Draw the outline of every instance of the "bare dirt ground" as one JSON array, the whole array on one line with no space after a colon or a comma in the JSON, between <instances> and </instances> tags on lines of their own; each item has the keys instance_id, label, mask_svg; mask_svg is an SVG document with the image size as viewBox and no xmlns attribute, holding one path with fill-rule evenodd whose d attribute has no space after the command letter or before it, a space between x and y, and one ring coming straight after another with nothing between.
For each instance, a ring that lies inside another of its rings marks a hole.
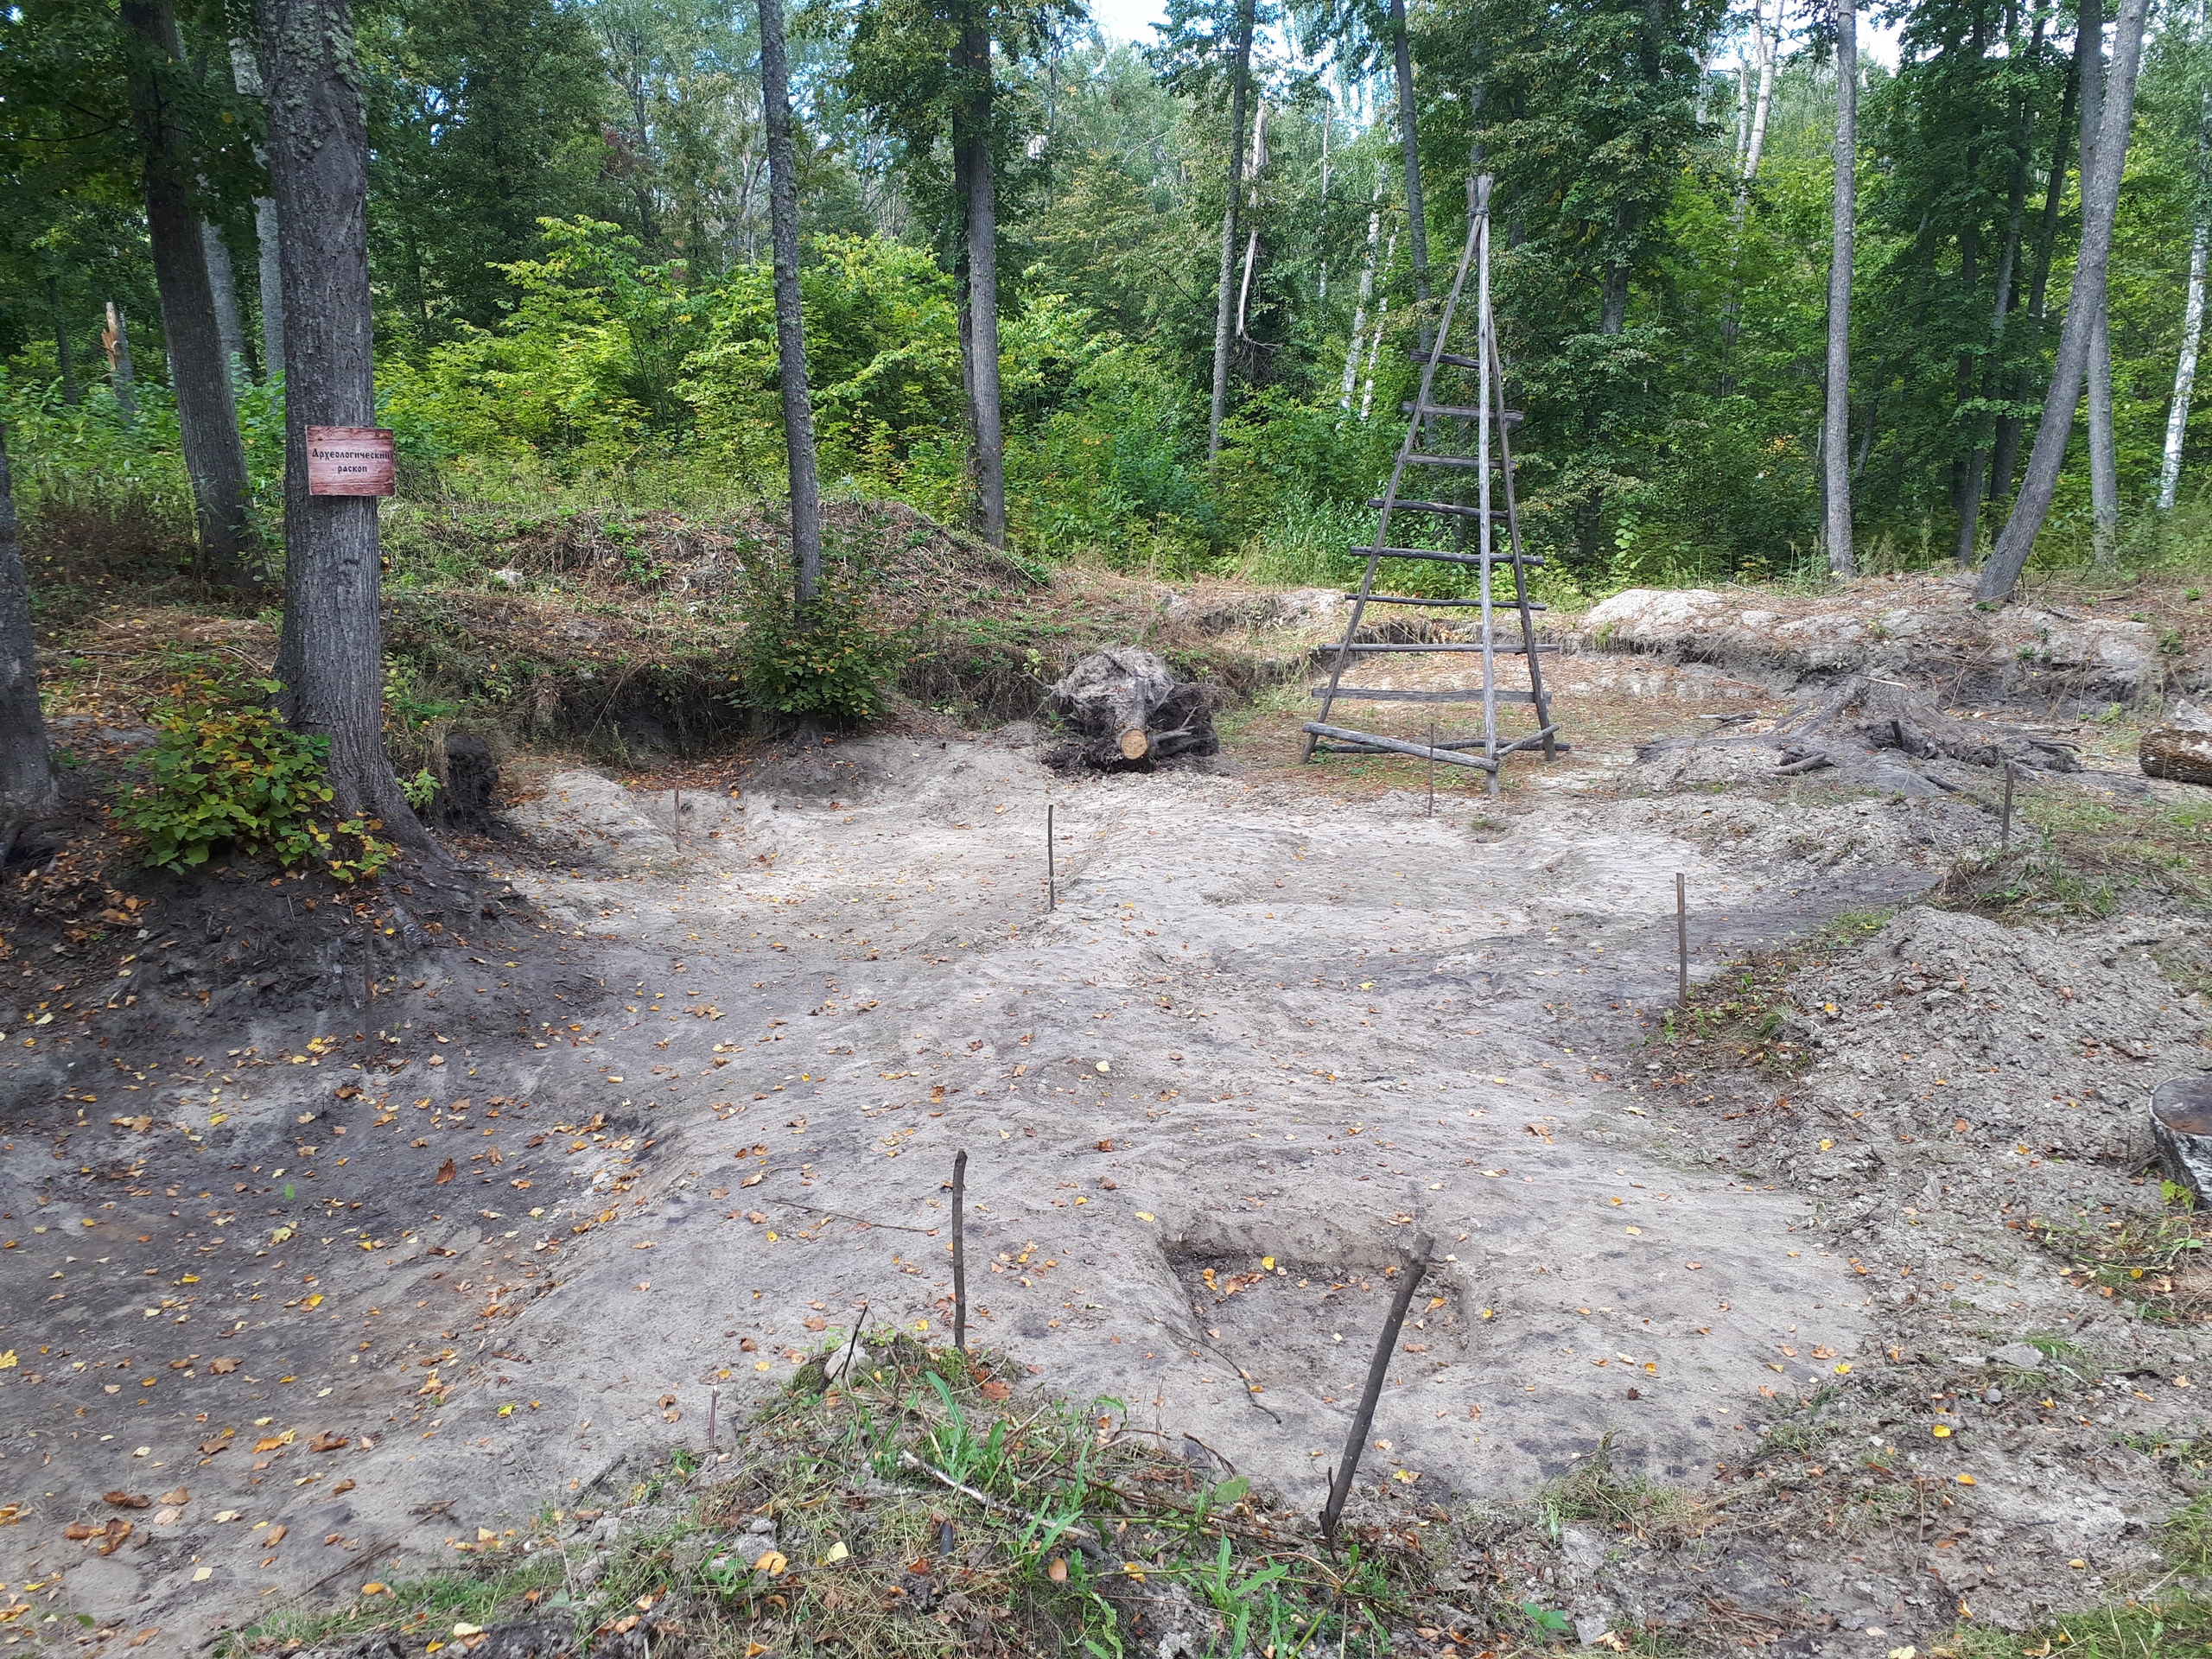
<instances>
[{"instance_id":1,"label":"bare dirt ground","mask_svg":"<svg viewBox=\"0 0 2212 1659\"><path fill-rule=\"evenodd\" d=\"M1074 779L1047 771L1025 728L979 735L919 716L868 737L623 781L575 766L513 772L505 826L454 887L355 904L240 869L210 887L166 887L100 926L18 932L0 1135L0 1582L6 1642L188 1654L222 1630L498 1548L550 1507L604 1503L677 1446L700 1452L860 1318L944 1340L950 1313L949 1176L964 1149L974 1328L1054 1395L1120 1401L1130 1427L1236 1468L1297 1510L1318 1504L1408 1239L1427 1230L1437 1254L1374 1424L1359 1506L1461 1516L1437 1590L1472 1607L1523 1592L1567 1611L1578 1633L1675 1630L1703 1652L1754 1639L1790 1654L1884 1655L1971 1619L2024 1625L2156 1572L2158 1525L2199 1490L2209 1285L2143 1263L2169 1226L2141 1119L2153 1083L2203 1065L2202 922L2183 906L2028 928L1913 903L1994 842L1992 813L1955 791L1907 798L1795 779L1725 787L1637 760L1636 744L1783 701L1771 673L1591 653L1558 659L1567 760L1517 762L1500 802L1392 760L1294 768L1290 699L1247 713L1219 769ZM1603 1451L1613 1469L1689 1494L1715 1521L1668 1548L1630 1528L1531 1530L1506 1507ZM2091 749L2086 771L2044 785L2090 806L2136 789ZM1675 1008L1675 875L1688 889L1694 995ZM1052 808L1058 903L1045 893L1046 810Z\"/></svg>"}]
</instances>

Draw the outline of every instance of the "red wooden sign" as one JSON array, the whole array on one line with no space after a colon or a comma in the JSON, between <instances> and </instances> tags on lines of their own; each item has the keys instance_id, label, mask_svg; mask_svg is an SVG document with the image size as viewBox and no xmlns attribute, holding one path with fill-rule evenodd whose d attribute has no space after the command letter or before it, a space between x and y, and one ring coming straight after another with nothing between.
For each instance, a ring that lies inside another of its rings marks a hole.
<instances>
[{"instance_id":1,"label":"red wooden sign","mask_svg":"<svg viewBox=\"0 0 2212 1659\"><path fill-rule=\"evenodd\" d=\"M309 493L317 496L382 496L397 494L393 435L390 429L356 427L309 426L307 429Z\"/></svg>"}]
</instances>

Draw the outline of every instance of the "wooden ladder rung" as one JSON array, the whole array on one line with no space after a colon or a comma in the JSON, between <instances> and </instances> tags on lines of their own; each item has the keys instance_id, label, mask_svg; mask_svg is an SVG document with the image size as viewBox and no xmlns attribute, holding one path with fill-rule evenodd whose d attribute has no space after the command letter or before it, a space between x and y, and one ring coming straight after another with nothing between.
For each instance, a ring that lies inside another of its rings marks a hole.
<instances>
[{"instance_id":1,"label":"wooden ladder rung","mask_svg":"<svg viewBox=\"0 0 2212 1659\"><path fill-rule=\"evenodd\" d=\"M1480 654L1485 648L1479 643L1465 644L1457 643L1414 644L1353 642L1337 648L1356 652L1432 653L1440 654ZM1493 655L1526 655L1527 648L1522 642L1497 639L1490 648ZM1540 643L1535 650L1547 653L1559 650L1557 645Z\"/></svg>"},{"instance_id":2,"label":"wooden ladder rung","mask_svg":"<svg viewBox=\"0 0 2212 1659\"><path fill-rule=\"evenodd\" d=\"M1441 703L1466 702L1481 703L1485 694L1478 688L1463 690L1423 690L1338 686L1332 694L1327 686L1315 686L1311 691L1313 696L1368 702L1402 702ZM1533 692L1499 689L1491 693L1497 702L1533 705L1536 699Z\"/></svg>"},{"instance_id":3,"label":"wooden ladder rung","mask_svg":"<svg viewBox=\"0 0 2212 1659\"><path fill-rule=\"evenodd\" d=\"M1479 770L1496 771L1497 762L1482 756L1464 754L1448 747L1408 742L1310 721L1300 728L1305 733L1358 746L1353 752L1382 752L1407 754L1420 759L1430 759Z\"/></svg>"},{"instance_id":4,"label":"wooden ladder rung","mask_svg":"<svg viewBox=\"0 0 2212 1659\"><path fill-rule=\"evenodd\" d=\"M1510 565L1515 562L1510 551L1494 551L1488 556L1440 550L1387 546L1383 547L1357 546L1348 550L1355 556L1378 555L1384 557L1416 559L1478 566L1485 563L1500 565ZM1524 569L1541 568L1545 561L1539 556L1524 556L1520 562Z\"/></svg>"},{"instance_id":5,"label":"wooden ladder rung","mask_svg":"<svg viewBox=\"0 0 2212 1659\"><path fill-rule=\"evenodd\" d=\"M1478 420L1483 418L1483 411L1478 408L1466 406L1427 404L1420 406L1420 411L1424 416L1435 416L1469 420ZM1518 425L1523 420L1523 412L1517 410L1495 410L1491 413L1509 426ZM1415 412L1415 405L1410 402L1402 402L1399 407L1402 414L1411 415Z\"/></svg>"},{"instance_id":6,"label":"wooden ladder rung","mask_svg":"<svg viewBox=\"0 0 2212 1659\"><path fill-rule=\"evenodd\" d=\"M1414 499L1398 499L1388 504L1391 510L1426 512L1479 519L1485 511L1480 507ZM1504 508L1488 509L1488 515L1493 521L1503 521L1509 517ZM1386 504L1381 498L1370 499L1367 505L1373 509L1382 509Z\"/></svg>"},{"instance_id":7,"label":"wooden ladder rung","mask_svg":"<svg viewBox=\"0 0 2212 1659\"><path fill-rule=\"evenodd\" d=\"M1366 603L1417 606L1440 607L1479 607L1484 602L1478 598L1429 599L1417 596L1388 595L1370 593L1364 596ZM1516 613L1522 607L1511 595L1494 595L1491 604L1495 611ZM1532 612L1541 612L1548 608L1542 602L1527 601L1526 608ZM1362 596L1355 590L1345 590L1346 599L1357 600Z\"/></svg>"}]
</instances>

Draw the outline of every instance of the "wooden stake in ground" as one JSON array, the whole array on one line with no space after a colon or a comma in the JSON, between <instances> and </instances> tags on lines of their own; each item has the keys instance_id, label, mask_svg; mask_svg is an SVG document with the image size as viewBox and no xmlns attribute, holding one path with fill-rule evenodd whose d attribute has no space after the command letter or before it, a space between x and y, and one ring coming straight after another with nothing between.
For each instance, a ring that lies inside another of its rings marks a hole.
<instances>
[{"instance_id":1,"label":"wooden stake in ground","mask_svg":"<svg viewBox=\"0 0 2212 1659\"><path fill-rule=\"evenodd\" d=\"M957 1153L952 1179L952 1255L954 1293L954 1346L957 1351L965 1353L966 1298L964 1261L964 1179L969 1154L964 1149Z\"/></svg>"},{"instance_id":2,"label":"wooden stake in ground","mask_svg":"<svg viewBox=\"0 0 2212 1659\"><path fill-rule=\"evenodd\" d=\"M1688 993L1687 920L1685 877L1678 872L1675 877L1676 914L1678 942L1678 1005L1686 1005Z\"/></svg>"},{"instance_id":3,"label":"wooden stake in ground","mask_svg":"<svg viewBox=\"0 0 2212 1659\"><path fill-rule=\"evenodd\" d=\"M1056 908L1056 887L1054 847L1054 806L1047 804L1047 882L1048 912Z\"/></svg>"},{"instance_id":4,"label":"wooden stake in ground","mask_svg":"<svg viewBox=\"0 0 2212 1659\"><path fill-rule=\"evenodd\" d=\"M2000 822L2000 849L2009 847L2010 829L2012 817L2015 781L2013 762L2008 758L2005 763L2004 791Z\"/></svg>"},{"instance_id":5,"label":"wooden stake in ground","mask_svg":"<svg viewBox=\"0 0 2212 1659\"><path fill-rule=\"evenodd\" d=\"M1332 1478L1330 1493L1320 1518L1324 1538L1332 1551L1342 1510L1348 1499L1400 1332L1412 1300L1427 1271L1433 1238L1424 1231L1412 1241L1410 1255L1402 1268L1401 1280L1372 1358L1363 1392L1339 1465Z\"/></svg>"}]
</instances>

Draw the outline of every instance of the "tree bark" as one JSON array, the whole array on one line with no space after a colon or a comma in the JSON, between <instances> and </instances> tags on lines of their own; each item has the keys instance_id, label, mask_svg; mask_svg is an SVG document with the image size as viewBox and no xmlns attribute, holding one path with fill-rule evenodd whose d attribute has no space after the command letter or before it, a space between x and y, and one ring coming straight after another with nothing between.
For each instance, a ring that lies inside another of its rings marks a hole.
<instances>
[{"instance_id":1,"label":"tree bark","mask_svg":"<svg viewBox=\"0 0 2212 1659\"><path fill-rule=\"evenodd\" d=\"M2086 168L2081 244L2056 358L2034 445L2018 498L1975 590L1977 598L1992 603L2009 600L2042 526L2054 495L2088 367L2094 319L2104 308L2113 233L2139 62L2147 0L2122 0L2116 23L2112 67L2097 133L2095 165Z\"/></svg>"},{"instance_id":2,"label":"tree bark","mask_svg":"<svg viewBox=\"0 0 2212 1659\"><path fill-rule=\"evenodd\" d=\"M194 494L201 574L212 581L242 589L256 586L258 545L249 513L250 485L201 232L191 200L194 172L167 82L184 68L171 0L124 0L119 13L131 40L131 91L143 152L143 188L172 388L176 398L181 450Z\"/></svg>"},{"instance_id":3,"label":"tree bark","mask_svg":"<svg viewBox=\"0 0 2212 1659\"><path fill-rule=\"evenodd\" d=\"M245 342L237 296L235 276L229 251L217 226L203 219L200 227L219 344L226 372L234 388L245 357Z\"/></svg>"},{"instance_id":4,"label":"tree bark","mask_svg":"<svg viewBox=\"0 0 2212 1659\"><path fill-rule=\"evenodd\" d=\"M2069 147L2075 130L2075 103L2079 88L2081 42L2077 40L2075 59L2065 86L2056 126L2026 307L2027 315L2039 325L2046 315L2048 286L2068 168ZM1998 423L1988 486L1988 499L1993 506L2000 505L2012 491L2023 423L2018 416L2005 415ZM2005 382L2008 401L2024 397L2027 385L2026 372L2015 368Z\"/></svg>"},{"instance_id":5,"label":"tree bark","mask_svg":"<svg viewBox=\"0 0 2212 1659\"><path fill-rule=\"evenodd\" d=\"M782 0L759 0L764 120L770 180L770 210L779 387L785 431L796 598L802 620L818 588L822 557L816 450L801 305L798 194Z\"/></svg>"},{"instance_id":6,"label":"tree bark","mask_svg":"<svg viewBox=\"0 0 2212 1659\"><path fill-rule=\"evenodd\" d=\"M1837 128L1834 138L1831 263L1828 280L1826 411L1824 425L1825 537L1829 569L1839 577L1854 575L1849 454L1850 333L1855 220L1855 144L1857 79L1856 0L1836 0L1834 8L1838 88Z\"/></svg>"},{"instance_id":7,"label":"tree bark","mask_svg":"<svg viewBox=\"0 0 2212 1659\"><path fill-rule=\"evenodd\" d=\"M1248 167L1248 184L1253 196L1253 222L1249 225L1242 265L1234 328L1235 339L1249 341L1249 302L1257 254L1258 177L1267 161L1266 134L1268 106L1263 99L1255 105L1253 133Z\"/></svg>"},{"instance_id":8,"label":"tree bark","mask_svg":"<svg viewBox=\"0 0 2212 1659\"><path fill-rule=\"evenodd\" d=\"M1417 111L1405 0L1390 0L1389 17L1392 32L1401 144L1406 182L1410 253L1415 299L1421 309L1419 327L1424 351L1428 343L1430 289L1425 216L1417 135Z\"/></svg>"},{"instance_id":9,"label":"tree bark","mask_svg":"<svg viewBox=\"0 0 2212 1659\"><path fill-rule=\"evenodd\" d=\"M4 426L0 426L0 865L3 863L25 828L58 811L59 796L39 696L33 627L12 496Z\"/></svg>"},{"instance_id":10,"label":"tree bark","mask_svg":"<svg viewBox=\"0 0 2212 1659\"><path fill-rule=\"evenodd\" d=\"M963 86L953 123L953 144L965 155L964 245L967 254L971 403L980 534L990 546L1004 547L1007 531L996 272L994 116L995 78L988 31L979 26L963 29L958 45Z\"/></svg>"},{"instance_id":11,"label":"tree bark","mask_svg":"<svg viewBox=\"0 0 2212 1659\"><path fill-rule=\"evenodd\" d=\"M2182 457L2202 330L2208 249L2208 225L2201 216L2194 229L2181 344L2162 460L2158 505L2160 512L2171 513L2176 507Z\"/></svg>"},{"instance_id":12,"label":"tree bark","mask_svg":"<svg viewBox=\"0 0 2212 1659\"><path fill-rule=\"evenodd\" d=\"M1379 178L1375 187L1356 302L1340 385L1339 408L1349 413L1357 374L1369 305L1374 293L1377 248L1380 237L1382 184Z\"/></svg>"},{"instance_id":13,"label":"tree bark","mask_svg":"<svg viewBox=\"0 0 2212 1659\"><path fill-rule=\"evenodd\" d=\"M380 819L387 834L421 851L431 844L403 795L383 740L378 507L377 498L311 495L306 449L310 426L370 426L375 423L372 304L366 246L367 137L359 65L346 0L261 0L262 55L268 83L269 152L279 223L286 353L285 605L277 667L283 707L296 729L327 737L327 773L339 814Z\"/></svg>"},{"instance_id":14,"label":"tree bark","mask_svg":"<svg viewBox=\"0 0 2212 1659\"><path fill-rule=\"evenodd\" d=\"M2087 371L2087 423L2093 519L2092 560L2101 567L2109 565L2116 555L2119 516L2107 297L2101 287L2096 312L2091 316ZM2085 182L2100 165L2098 149L2105 76L2101 0L2081 0L2077 55L2080 65L2081 173Z\"/></svg>"},{"instance_id":15,"label":"tree bark","mask_svg":"<svg viewBox=\"0 0 2212 1659\"><path fill-rule=\"evenodd\" d=\"M1996 273L1991 325L1991 353L1978 375L1989 399L2002 397L2005 388L2005 340L2018 287L2017 277L2024 226L2029 149L2032 137L2032 105L2017 91L2012 97L2017 134L2008 172L2006 229ZM1967 487L1962 494L1959 563L1969 567L1975 553L1983 505L1992 493L1986 468L1995 459L1990 451L1997 428L1993 412L1978 416ZM2031 58L2040 49L2043 20L2037 18L2029 52ZM2018 54L2018 40L2008 40L2008 52Z\"/></svg>"},{"instance_id":16,"label":"tree bark","mask_svg":"<svg viewBox=\"0 0 2212 1659\"><path fill-rule=\"evenodd\" d=\"M79 395L74 372L73 359L66 314L60 298L58 278L49 274L45 280L57 352L57 367L66 404L73 407L79 402Z\"/></svg>"},{"instance_id":17,"label":"tree bark","mask_svg":"<svg viewBox=\"0 0 2212 1659\"><path fill-rule=\"evenodd\" d=\"M1236 250L1244 155L1244 122L1256 0L1241 0L1237 16L1237 37L1232 73L1228 182L1220 250L1207 449L1210 462L1218 453L1222 424L1225 417L1234 309L1233 283Z\"/></svg>"},{"instance_id":18,"label":"tree bark","mask_svg":"<svg viewBox=\"0 0 2212 1659\"><path fill-rule=\"evenodd\" d=\"M1741 223L1743 199L1758 171L1770 114L1784 0L1777 0L1771 35L1766 32L1763 18L1763 8L1755 10L1753 26L1756 58L1758 72L1756 96L1742 162L1737 212L1738 223Z\"/></svg>"},{"instance_id":19,"label":"tree bark","mask_svg":"<svg viewBox=\"0 0 2212 1659\"><path fill-rule=\"evenodd\" d=\"M283 310L280 252L276 207L271 198L256 198L254 207L264 379L281 375L283 366ZM233 83L238 94L259 99L264 97L263 79L251 43L242 39L232 41ZM265 167L268 162L264 148L255 145L255 159Z\"/></svg>"},{"instance_id":20,"label":"tree bark","mask_svg":"<svg viewBox=\"0 0 2212 1659\"><path fill-rule=\"evenodd\" d=\"M124 311L112 300L105 303L106 323L101 338L109 365L111 391L119 410L127 420L136 419L135 382Z\"/></svg>"}]
</instances>

